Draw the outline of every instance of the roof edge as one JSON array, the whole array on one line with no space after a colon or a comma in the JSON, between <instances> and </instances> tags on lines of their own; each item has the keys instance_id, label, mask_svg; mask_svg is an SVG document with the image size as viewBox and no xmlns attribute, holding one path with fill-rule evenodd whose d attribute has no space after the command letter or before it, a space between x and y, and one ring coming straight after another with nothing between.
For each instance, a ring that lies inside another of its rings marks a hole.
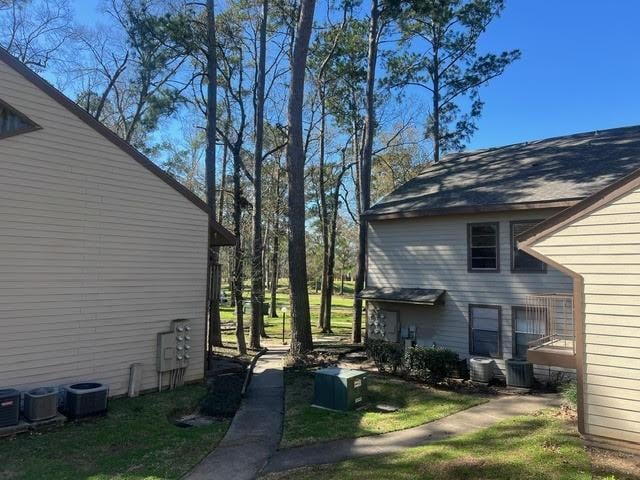
<instances>
[{"instance_id":1,"label":"roof edge","mask_svg":"<svg viewBox=\"0 0 640 480\"><path fill-rule=\"evenodd\" d=\"M535 243L540 240L559 230L578 219L616 199L636 188L640 187L640 168L630 174L612 183L595 193L572 206L550 217L518 236L517 241L519 247L525 248L530 247Z\"/></svg>"},{"instance_id":2,"label":"roof edge","mask_svg":"<svg viewBox=\"0 0 640 480\"><path fill-rule=\"evenodd\" d=\"M97 120L84 109L44 79L24 64L5 49L0 46L0 60L6 63L11 68L49 96L58 103L125 153L130 156L146 169L159 178L204 212L208 213L207 203L169 174L157 165L128 142L123 139L110 129ZM231 244L235 243L235 236L219 223L215 222L212 226L220 235L228 241L233 240Z\"/></svg>"},{"instance_id":3,"label":"roof edge","mask_svg":"<svg viewBox=\"0 0 640 480\"><path fill-rule=\"evenodd\" d=\"M465 206L421 209L402 211L398 211L383 213L379 213L374 210L365 211L362 216L365 220L376 221L416 218L430 216L440 216L445 215L486 213L551 208L565 208L573 206L585 197L579 198L571 198L559 200L555 200L532 202Z\"/></svg>"}]
</instances>

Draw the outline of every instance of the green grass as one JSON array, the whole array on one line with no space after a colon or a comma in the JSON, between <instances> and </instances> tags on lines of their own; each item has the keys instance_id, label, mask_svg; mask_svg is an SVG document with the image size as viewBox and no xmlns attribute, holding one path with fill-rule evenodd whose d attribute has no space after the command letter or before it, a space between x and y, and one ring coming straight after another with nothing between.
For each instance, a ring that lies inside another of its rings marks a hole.
<instances>
[{"instance_id":1,"label":"green grass","mask_svg":"<svg viewBox=\"0 0 640 480\"><path fill-rule=\"evenodd\" d=\"M149 394L133 399L117 399L110 402L108 416L69 424L46 433L33 435L23 434L11 439L0 439L0 478L9 480L28 479L74 479L101 480L112 479L125 480L178 479L214 448L226 431L229 421L221 421L208 426L185 428L176 427L168 419L174 415L192 412L206 391L204 385L191 385L169 392Z\"/></svg>"},{"instance_id":2,"label":"green grass","mask_svg":"<svg viewBox=\"0 0 640 480\"><path fill-rule=\"evenodd\" d=\"M307 468L269 476L269 480L309 480L313 479L334 480L430 480L489 479L500 480L525 479L588 480L592 478L589 458L573 426L549 413L539 415L518 417L504 421L481 431L428 446L408 449L398 454L375 456L347 461L331 466Z\"/></svg>"},{"instance_id":3,"label":"green grass","mask_svg":"<svg viewBox=\"0 0 640 480\"><path fill-rule=\"evenodd\" d=\"M322 334L319 328L317 327L320 309L320 293L316 294L310 289L309 299L313 336L333 337L337 340L345 340L351 338L353 299L353 282L346 282L345 295L340 295L336 293L332 296L332 334ZM279 340L282 336L282 308L286 307L287 311L285 323L285 338L290 339L290 313L288 284L282 279L279 284L276 297L278 318L265 316L265 329L269 337ZM235 323L235 308L224 306L220 307L221 321ZM228 344L235 344L235 333L227 330L223 335L223 343ZM245 327L249 326L250 318L250 313L244 315ZM248 289L244 293L244 299L250 298L250 293ZM270 300L270 293L266 292L266 301Z\"/></svg>"},{"instance_id":4,"label":"green grass","mask_svg":"<svg viewBox=\"0 0 640 480\"><path fill-rule=\"evenodd\" d=\"M367 407L361 410L346 412L336 412L319 409L311 406L313 391L313 374L307 371L285 370L285 418L283 438L280 447L289 447L342 438L351 438L405 429L429 422L484 402L483 398L434 389L394 378L369 375ZM391 413L382 413L374 410L375 405L383 403L399 407L398 411Z\"/></svg>"}]
</instances>

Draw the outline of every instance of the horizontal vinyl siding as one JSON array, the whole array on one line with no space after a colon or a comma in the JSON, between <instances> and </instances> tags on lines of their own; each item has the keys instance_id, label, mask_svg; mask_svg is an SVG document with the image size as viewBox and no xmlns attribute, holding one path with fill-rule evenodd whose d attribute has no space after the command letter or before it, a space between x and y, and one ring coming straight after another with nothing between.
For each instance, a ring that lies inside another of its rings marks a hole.
<instances>
[{"instance_id":1,"label":"horizontal vinyl siding","mask_svg":"<svg viewBox=\"0 0 640 480\"><path fill-rule=\"evenodd\" d=\"M498 305L502 307L502 347L504 360L512 355L512 331L511 306L524 306L526 296L533 293L572 292L572 283L570 278L550 267L547 273L511 273L510 221L543 219L551 215L553 210L523 212L429 217L414 219L370 222L368 241L368 273L367 286L372 287L414 287L443 289L447 291L444 307L410 306L398 304L380 304L381 308L398 311L402 325L416 325L418 342L427 345L435 344L452 349L464 357L469 357L468 313L470 304ZM467 272L467 224L476 222L499 222L500 240L500 273ZM549 368L540 367L536 369L538 376L549 375ZM497 364L502 368L503 362L498 359Z\"/></svg>"},{"instance_id":2,"label":"horizontal vinyl siding","mask_svg":"<svg viewBox=\"0 0 640 480\"><path fill-rule=\"evenodd\" d=\"M156 387L156 333L168 330L172 319L192 319L192 361L185 379L192 380L202 377L204 364L207 219L204 212L18 74L0 63L0 98L42 125L41 130L0 140L0 282L0 386L26 387L92 379L109 383L113 395L126 393L130 363L144 364L143 389Z\"/></svg>"},{"instance_id":3,"label":"horizontal vinyl siding","mask_svg":"<svg viewBox=\"0 0 640 480\"><path fill-rule=\"evenodd\" d=\"M584 367L585 413L585 429L587 434L640 443L640 191L634 191L576 221L535 244L534 249L583 276L585 288L585 363Z\"/></svg>"}]
</instances>

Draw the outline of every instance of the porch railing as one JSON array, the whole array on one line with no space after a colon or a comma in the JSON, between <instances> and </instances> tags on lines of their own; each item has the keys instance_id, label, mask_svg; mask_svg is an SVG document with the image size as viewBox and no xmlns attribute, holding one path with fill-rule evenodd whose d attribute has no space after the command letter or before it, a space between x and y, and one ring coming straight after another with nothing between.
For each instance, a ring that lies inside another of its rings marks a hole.
<instances>
[{"instance_id":1,"label":"porch railing","mask_svg":"<svg viewBox=\"0 0 640 480\"><path fill-rule=\"evenodd\" d=\"M542 335L528 344L528 349L550 349L575 354L575 333L573 315L574 304L572 295L563 293L553 293L549 294L538 294L530 295L526 298L525 305L528 317L537 325L544 325L544 331L537 332Z\"/></svg>"}]
</instances>

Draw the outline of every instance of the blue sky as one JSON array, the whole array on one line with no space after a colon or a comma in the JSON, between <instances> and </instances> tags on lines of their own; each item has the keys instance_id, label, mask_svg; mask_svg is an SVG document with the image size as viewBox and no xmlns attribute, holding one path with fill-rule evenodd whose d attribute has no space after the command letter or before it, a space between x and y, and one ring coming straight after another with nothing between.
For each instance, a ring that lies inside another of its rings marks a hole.
<instances>
[{"instance_id":1,"label":"blue sky","mask_svg":"<svg viewBox=\"0 0 640 480\"><path fill-rule=\"evenodd\" d=\"M495 80L481 92L485 107L478 131L470 143L469 148L488 147L553 136L634 124L640 124L640 29L636 26L640 18L640 0L507 0L507 5L502 17L492 24L480 43L480 51L496 51L515 48L522 49L522 58L501 77ZM76 0L77 18L89 24L99 20L95 10L102 0Z\"/></svg>"}]
</instances>

